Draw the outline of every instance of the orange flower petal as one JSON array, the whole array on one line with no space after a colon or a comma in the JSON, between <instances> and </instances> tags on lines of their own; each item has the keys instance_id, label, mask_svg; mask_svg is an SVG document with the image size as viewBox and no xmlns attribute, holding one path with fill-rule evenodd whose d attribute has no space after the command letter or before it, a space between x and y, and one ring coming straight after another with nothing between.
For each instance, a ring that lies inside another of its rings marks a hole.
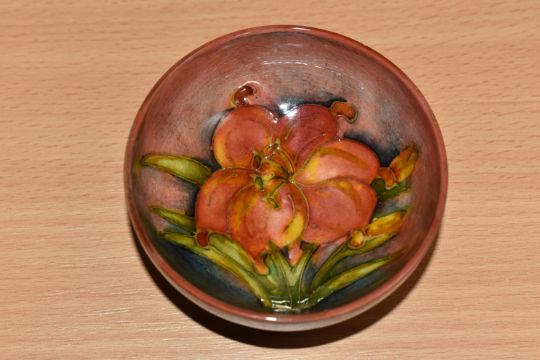
<instances>
[{"instance_id":1,"label":"orange flower petal","mask_svg":"<svg viewBox=\"0 0 540 360\"><path fill-rule=\"evenodd\" d=\"M233 238L240 243L248 253L257 258L268 249L269 240L281 248L299 241L304 230L307 219L307 206L300 190L294 184L281 184L274 197L275 201L268 201L271 191L261 190L254 186L243 189L235 197L229 209L229 227Z\"/></svg>"},{"instance_id":2,"label":"orange flower petal","mask_svg":"<svg viewBox=\"0 0 540 360\"><path fill-rule=\"evenodd\" d=\"M262 106L243 106L230 111L219 123L214 133L212 146L215 158L222 167L249 167L253 156L253 151L261 151L269 142L277 125L277 120L271 112Z\"/></svg>"},{"instance_id":3,"label":"orange flower petal","mask_svg":"<svg viewBox=\"0 0 540 360\"><path fill-rule=\"evenodd\" d=\"M365 226L369 221L371 217L377 201L376 193L371 186L351 178L342 178L338 179L332 179L316 185L301 187L308 202L309 214L309 223L304 234L304 240L308 242L317 243L329 243L338 239L346 235L351 231Z\"/></svg>"},{"instance_id":4,"label":"orange flower petal","mask_svg":"<svg viewBox=\"0 0 540 360\"><path fill-rule=\"evenodd\" d=\"M354 105L350 103L346 102L338 101L334 101L331 106L330 109L334 116L335 117L342 116L346 118L349 123L353 123L357 120L358 112Z\"/></svg>"},{"instance_id":5,"label":"orange flower petal","mask_svg":"<svg viewBox=\"0 0 540 360\"><path fill-rule=\"evenodd\" d=\"M197 196L195 208L195 220L198 231L207 230L223 233L227 233L228 228L227 219L227 212L230 203L237 191L251 184L252 180L251 176L255 172L245 169L225 169L214 172L211 176L202 186Z\"/></svg>"},{"instance_id":6,"label":"orange flower petal","mask_svg":"<svg viewBox=\"0 0 540 360\"><path fill-rule=\"evenodd\" d=\"M298 166L301 166L312 150L321 144L326 142L335 138L337 134L337 122L328 108L320 105L312 104L301 105L289 112L281 118L279 122L282 129L281 136L281 146L290 156Z\"/></svg>"},{"instance_id":7,"label":"orange flower petal","mask_svg":"<svg viewBox=\"0 0 540 360\"><path fill-rule=\"evenodd\" d=\"M304 167L297 173L296 181L302 184L309 185L318 183L332 178L345 177L351 178L370 184L377 175L380 165L378 157L369 147L354 140L337 140L326 144L316 150L306 163Z\"/></svg>"}]
</instances>

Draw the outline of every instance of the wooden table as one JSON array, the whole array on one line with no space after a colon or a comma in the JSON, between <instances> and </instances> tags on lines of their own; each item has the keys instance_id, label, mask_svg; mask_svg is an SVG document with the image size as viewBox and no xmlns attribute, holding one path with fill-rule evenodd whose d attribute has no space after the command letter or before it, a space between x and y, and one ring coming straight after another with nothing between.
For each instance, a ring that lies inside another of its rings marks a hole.
<instances>
[{"instance_id":1,"label":"wooden table","mask_svg":"<svg viewBox=\"0 0 540 360\"><path fill-rule=\"evenodd\" d=\"M215 358L322 359L326 358L397 359L540 358L540 1L431 2L413 1L394 2L316 1L180 1L115 1L99 3L91 1L4 2L0 3L0 142L1 146L0 199L0 357L7 359ZM450 175L449 195L443 225L432 256L395 295L360 317L326 330L293 334L269 334L236 326L208 315L174 292L141 254L130 231L124 201L122 167L126 138L136 111L153 84L175 62L192 49L217 36L245 27L279 23L298 23L343 33L378 50L402 68L424 93L438 118L448 151Z\"/></svg>"}]
</instances>

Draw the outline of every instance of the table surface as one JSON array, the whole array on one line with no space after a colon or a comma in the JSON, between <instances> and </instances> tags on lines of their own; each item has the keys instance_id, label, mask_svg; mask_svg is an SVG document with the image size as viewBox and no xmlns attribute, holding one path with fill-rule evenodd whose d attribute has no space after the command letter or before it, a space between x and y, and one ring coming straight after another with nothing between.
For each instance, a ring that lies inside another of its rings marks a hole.
<instances>
[{"instance_id":1,"label":"table surface","mask_svg":"<svg viewBox=\"0 0 540 360\"><path fill-rule=\"evenodd\" d=\"M429 359L540 358L540 249L540 188L536 182L540 174L540 1L430 2L280 1L112 1L98 4L92 1L0 2L0 163L0 241L0 356L7 359L84 358L292 358L296 359L343 358L424 358ZM440 235L429 260L392 297L358 318L324 330L291 334L265 333L233 325L209 315L178 295L154 270L137 248L127 219L122 174L124 147L135 113L153 84L171 65L194 48L222 34L247 27L278 23L291 23L324 28L350 36L381 52L404 70L424 93L439 121L448 152L450 180L447 206Z\"/></svg>"}]
</instances>

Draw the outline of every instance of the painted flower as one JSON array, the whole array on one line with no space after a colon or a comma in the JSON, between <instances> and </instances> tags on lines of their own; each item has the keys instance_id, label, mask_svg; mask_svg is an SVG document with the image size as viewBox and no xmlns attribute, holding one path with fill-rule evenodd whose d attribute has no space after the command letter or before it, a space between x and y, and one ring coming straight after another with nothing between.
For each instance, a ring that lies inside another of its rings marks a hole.
<instances>
[{"instance_id":1,"label":"painted flower","mask_svg":"<svg viewBox=\"0 0 540 360\"><path fill-rule=\"evenodd\" d=\"M340 138L338 114L352 117L351 110L346 103L336 102L330 108L314 104L301 105L279 117L264 107L256 105L239 106L227 113L218 125L212 138L213 154L223 169L215 171L202 186L196 198L195 220L197 227L197 239L200 244L205 245L209 232L225 234L236 240L253 258L259 270L264 269L263 258L271 242L280 248L287 248L290 262L294 265L301 252L300 247L301 241L322 245L333 243L368 224L377 202L377 196L370 184L378 175L380 165L378 157L368 146L353 140Z\"/></svg>"}]
</instances>

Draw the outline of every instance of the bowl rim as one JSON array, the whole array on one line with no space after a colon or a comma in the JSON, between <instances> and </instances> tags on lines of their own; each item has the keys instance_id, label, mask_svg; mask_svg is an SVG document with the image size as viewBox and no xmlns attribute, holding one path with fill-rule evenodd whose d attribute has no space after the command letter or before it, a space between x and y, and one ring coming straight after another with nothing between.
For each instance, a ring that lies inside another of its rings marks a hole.
<instances>
[{"instance_id":1,"label":"bowl rim","mask_svg":"<svg viewBox=\"0 0 540 360\"><path fill-rule=\"evenodd\" d=\"M139 242L154 265L167 280L183 295L204 309L227 320L247 326L266 330L289 331L307 330L330 325L349 319L367 310L383 300L404 282L418 266L433 244L441 223L447 197L448 179L448 169L446 152L441 132L435 117L426 100L414 83L394 64L376 51L349 37L326 30L310 27L294 25L270 25L244 29L221 36L200 46L186 55L165 72L152 88L140 107L130 131L125 151L124 168L124 186L129 218ZM428 120L426 125L431 127L438 153L441 170L439 178L440 191L437 201L437 207L430 228L416 251L400 269L381 285L358 299L331 309L310 313L287 314L259 312L242 308L218 299L198 288L173 269L161 256L144 230L141 216L135 206L132 196L133 191L132 170L135 143L153 96L170 73L200 52L218 47L231 40L254 35L283 32L292 33L304 33L334 42L357 51L373 60L395 76L415 99Z\"/></svg>"}]
</instances>

